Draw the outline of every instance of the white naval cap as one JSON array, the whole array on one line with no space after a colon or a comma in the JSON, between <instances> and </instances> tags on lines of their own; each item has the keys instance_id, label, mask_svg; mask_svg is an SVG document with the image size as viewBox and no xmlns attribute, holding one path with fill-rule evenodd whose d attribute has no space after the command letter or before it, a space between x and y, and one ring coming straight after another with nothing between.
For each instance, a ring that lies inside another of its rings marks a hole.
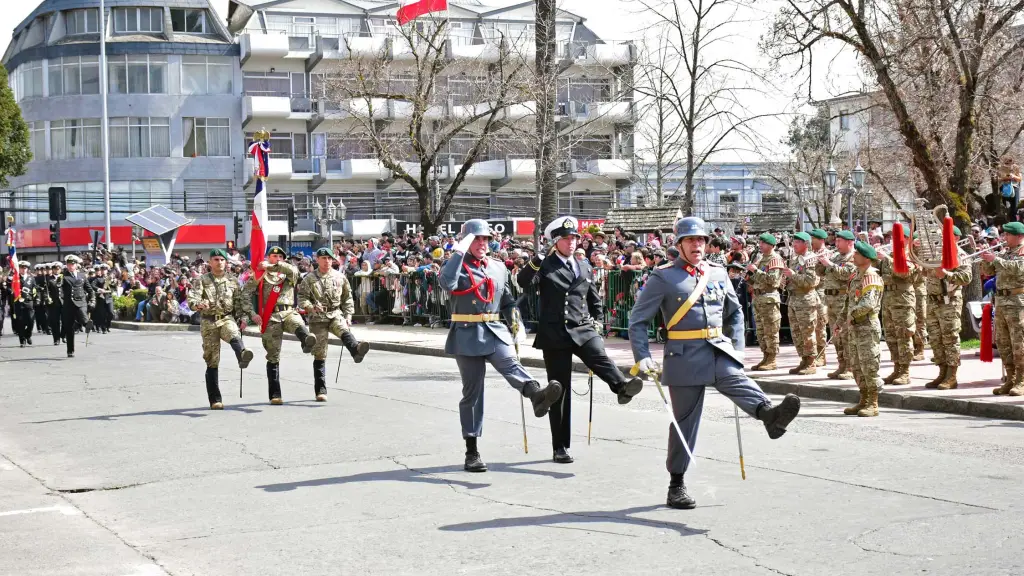
<instances>
[{"instance_id":1,"label":"white naval cap","mask_svg":"<svg viewBox=\"0 0 1024 576\"><path fill-rule=\"evenodd\" d=\"M561 216L554 219L545 229L545 235L551 239L555 240L572 235L580 236L578 229L578 220L571 216Z\"/></svg>"}]
</instances>

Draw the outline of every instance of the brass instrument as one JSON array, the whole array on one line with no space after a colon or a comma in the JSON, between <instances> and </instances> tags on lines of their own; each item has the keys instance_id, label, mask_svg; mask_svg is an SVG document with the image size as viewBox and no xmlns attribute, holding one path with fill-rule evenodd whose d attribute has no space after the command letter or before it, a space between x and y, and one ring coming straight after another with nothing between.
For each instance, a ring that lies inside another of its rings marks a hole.
<instances>
[{"instance_id":1,"label":"brass instrument","mask_svg":"<svg viewBox=\"0 0 1024 576\"><path fill-rule=\"evenodd\" d=\"M927 269L934 270L942 267L942 223L948 214L946 205L940 205L931 210L924 209L925 200L920 198L915 200L916 208L910 214L910 229L911 243L908 256L911 262L920 267Z\"/></svg>"},{"instance_id":2,"label":"brass instrument","mask_svg":"<svg viewBox=\"0 0 1024 576\"><path fill-rule=\"evenodd\" d=\"M1006 243L1005 241L996 244L970 254L968 254L960 258L961 264L965 262L969 262L973 259L985 253L995 251L1002 248Z\"/></svg>"}]
</instances>

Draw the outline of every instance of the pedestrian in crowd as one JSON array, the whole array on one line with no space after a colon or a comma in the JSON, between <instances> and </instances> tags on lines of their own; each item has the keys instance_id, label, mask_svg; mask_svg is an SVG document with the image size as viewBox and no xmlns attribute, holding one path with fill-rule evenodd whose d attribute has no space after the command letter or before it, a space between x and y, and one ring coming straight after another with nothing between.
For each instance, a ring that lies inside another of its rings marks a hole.
<instances>
[{"instance_id":1,"label":"pedestrian in crowd","mask_svg":"<svg viewBox=\"0 0 1024 576\"><path fill-rule=\"evenodd\" d=\"M749 415L762 421L770 438L777 439L785 433L788 425L799 413L801 399L789 393L779 406L773 406L758 385L743 373L744 321L735 292L724 268L702 262L708 237L704 220L688 216L675 223L676 244L681 256L673 263L662 266L654 271L631 312L629 327L630 343L638 372L658 374L662 368L651 356L647 332L649 323L660 310L666 321L667 339L664 350L662 383L668 387L675 419L691 451L695 450L706 386L713 386ZM693 509L697 502L686 491L684 477L691 460L675 432L670 426L666 466L670 475L667 506L679 509Z\"/></svg>"},{"instance_id":2,"label":"pedestrian in crowd","mask_svg":"<svg viewBox=\"0 0 1024 576\"><path fill-rule=\"evenodd\" d=\"M981 274L995 275L995 317L994 330L996 344L1005 374L1005 380L1000 387L993 389L994 395L1024 396L1024 224L1017 222L1010 222L1002 225L1006 251L1000 255L992 251L979 255L982 260Z\"/></svg>"},{"instance_id":3,"label":"pedestrian in crowd","mask_svg":"<svg viewBox=\"0 0 1024 576\"><path fill-rule=\"evenodd\" d=\"M855 245L853 260L856 271L849 283L842 314L844 321L838 330L847 332L843 340L847 347L846 355L860 392L860 399L857 405L844 409L844 414L871 417L878 415L878 395L883 383L878 376L880 357L881 326L878 318L884 285L881 277L872 265L877 258L876 250L867 243L858 241Z\"/></svg>"},{"instance_id":4,"label":"pedestrian in crowd","mask_svg":"<svg viewBox=\"0 0 1024 576\"><path fill-rule=\"evenodd\" d=\"M767 371L776 369L776 360L779 344L779 330L781 326L780 298L779 289L785 264L783 260L775 251L777 240L773 234L764 233L759 236L759 257L752 263L747 266L749 284L753 291L754 316L757 340L763 356L762 360L752 367L752 371Z\"/></svg>"},{"instance_id":5,"label":"pedestrian in crowd","mask_svg":"<svg viewBox=\"0 0 1024 576\"><path fill-rule=\"evenodd\" d=\"M965 253L958 248L960 265L952 271L947 271L940 267L926 274L926 286L928 297L928 332L931 336L930 342L933 353L933 362L941 368L938 377L926 384L926 388L945 390L954 389L958 387L957 374L960 363L960 341L961 319L963 303L962 287L970 283L972 276L972 269L969 263L964 262ZM962 234L958 227L954 227L954 235L958 242Z\"/></svg>"},{"instance_id":6,"label":"pedestrian in crowd","mask_svg":"<svg viewBox=\"0 0 1024 576\"><path fill-rule=\"evenodd\" d=\"M569 452L571 441L571 384L572 362L574 354L616 394L620 404L627 403L644 388L640 378L627 378L607 356L602 338L604 310L593 281L593 272L586 260L572 258L579 236L577 220L569 215L556 218L545 228L545 235L554 243L554 249L545 259L536 254L518 276L518 281L523 287L536 283L539 291L538 329L533 347L542 350L548 379L562 384L562 395L549 412L553 450L553 462L570 464L574 460ZM638 258L642 267L642 257L635 253Z\"/></svg>"},{"instance_id":7,"label":"pedestrian in crowd","mask_svg":"<svg viewBox=\"0 0 1024 576\"><path fill-rule=\"evenodd\" d=\"M788 302L788 317L793 341L801 360L800 364L789 371L790 374L809 375L816 373L815 364L817 350L815 336L820 303L817 290L819 279L815 270L816 255L808 250L811 239L810 235L804 232L797 232L793 238L793 252L788 267L781 271L786 276L789 293Z\"/></svg>"},{"instance_id":8,"label":"pedestrian in crowd","mask_svg":"<svg viewBox=\"0 0 1024 576\"><path fill-rule=\"evenodd\" d=\"M515 301L508 289L508 272L503 264L487 256L489 241L492 235L487 221L476 219L465 222L462 229L463 238L455 247L455 257L449 260L442 269L439 279L441 287L451 294L451 322L444 353L456 356L464 391L459 406L462 434L466 447L464 470L471 472L484 472L488 469L480 454L477 442L482 435L485 379L487 362L500 373L510 385L531 401L536 418L543 417L562 394L562 386L554 380L544 387L527 372L518 359L512 335L500 319L501 313L512 326L511 312Z\"/></svg>"},{"instance_id":9,"label":"pedestrian in crowd","mask_svg":"<svg viewBox=\"0 0 1024 576\"><path fill-rule=\"evenodd\" d=\"M851 277L855 274L856 270L853 260L855 237L849 230L841 230L835 235L836 251L830 255L823 253L818 254L817 274L823 279L825 296L827 303L829 323L832 330L832 339L835 349L838 366L835 371L827 374L829 379L848 380L854 377L846 352L845 335L840 328L847 319L842 315Z\"/></svg>"},{"instance_id":10,"label":"pedestrian in crowd","mask_svg":"<svg viewBox=\"0 0 1024 576\"><path fill-rule=\"evenodd\" d=\"M894 263L895 255L880 253L878 260L878 271L884 283L884 290L881 301L881 324L894 367L892 374L883 379L884 384L897 385L905 385L910 383L909 369L913 359L913 338L918 320L915 315L916 297L914 279L920 270L909 258L909 249L910 226L903 226L904 235L907 240L904 244L907 258L907 272L899 273L895 270Z\"/></svg>"}]
</instances>

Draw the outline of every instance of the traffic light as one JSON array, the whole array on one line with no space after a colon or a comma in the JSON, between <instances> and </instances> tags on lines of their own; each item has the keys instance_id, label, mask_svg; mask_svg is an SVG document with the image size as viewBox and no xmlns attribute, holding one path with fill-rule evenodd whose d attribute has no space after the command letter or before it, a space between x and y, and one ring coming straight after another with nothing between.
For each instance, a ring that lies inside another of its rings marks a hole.
<instances>
[{"instance_id":1,"label":"traffic light","mask_svg":"<svg viewBox=\"0 0 1024 576\"><path fill-rule=\"evenodd\" d=\"M59 242L59 225L55 223L49 225L50 235L50 241L56 244Z\"/></svg>"},{"instance_id":2,"label":"traffic light","mask_svg":"<svg viewBox=\"0 0 1024 576\"><path fill-rule=\"evenodd\" d=\"M51 187L48 189L49 219L52 221L62 221L67 219L66 198L66 189L63 187Z\"/></svg>"},{"instance_id":3,"label":"traffic light","mask_svg":"<svg viewBox=\"0 0 1024 576\"><path fill-rule=\"evenodd\" d=\"M235 249L235 242L230 240L226 242L226 249L230 251Z\"/></svg>"},{"instance_id":4,"label":"traffic light","mask_svg":"<svg viewBox=\"0 0 1024 576\"><path fill-rule=\"evenodd\" d=\"M241 217L236 214L233 218L234 228L234 235L237 240L243 233L243 223Z\"/></svg>"},{"instance_id":5,"label":"traffic light","mask_svg":"<svg viewBox=\"0 0 1024 576\"><path fill-rule=\"evenodd\" d=\"M287 211L288 229L289 233L294 233L296 226L294 207L295 206L289 205Z\"/></svg>"}]
</instances>

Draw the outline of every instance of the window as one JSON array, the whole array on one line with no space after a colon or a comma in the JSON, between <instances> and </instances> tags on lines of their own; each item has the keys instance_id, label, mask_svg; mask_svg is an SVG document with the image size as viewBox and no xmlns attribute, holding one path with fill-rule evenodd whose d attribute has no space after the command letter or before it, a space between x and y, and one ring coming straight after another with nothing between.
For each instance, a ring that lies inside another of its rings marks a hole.
<instances>
[{"instance_id":1,"label":"window","mask_svg":"<svg viewBox=\"0 0 1024 576\"><path fill-rule=\"evenodd\" d=\"M158 33L163 31L163 24L164 12L163 8L115 8L114 13L114 33Z\"/></svg>"},{"instance_id":2,"label":"window","mask_svg":"<svg viewBox=\"0 0 1024 576\"><path fill-rule=\"evenodd\" d=\"M143 55L114 56L108 60L109 94L167 94L167 56Z\"/></svg>"},{"instance_id":3,"label":"window","mask_svg":"<svg viewBox=\"0 0 1024 576\"><path fill-rule=\"evenodd\" d=\"M230 156L230 131L229 118L194 118L184 117L183 122L183 133L185 140L183 150L183 157L194 157L207 156L226 157Z\"/></svg>"},{"instance_id":4,"label":"window","mask_svg":"<svg viewBox=\"0 0 1024 576\"><path fill-rule=\"evenodd\" d=\"M214 215L219 214L224 215L232 213L233 205L232 180L195 180L185 179L184 184L184 196L182 209L186 214L195 215Z\"/></svg>"},{"instance_id":5,"label":"window","mask_svg":"<svg viewBox=\"0 0 1024 576\"><path fill-rule=\"evenodd\" d=\"M109 122L110 134L109 144L111 158L170 157L169 119L165 117L142 118L132 117L112 117Z\"/></svg>"},{"instance_id":6,"label":"window","mask_svg":"<svg viewBox=\"0 0 1024 576\"><path fill-rule=\"evenodd\" d=\"M48 66L49 83L48 90L50 96L90 94L99 94L99 66L97 56L79 56L50 59Z\"/></svg>"},{"instance_id":7,"label":"window","mask_svg":"<svg viewBox=\"0 0 1024 576\"><path fill-rule=\"evenodd\" d=\"M150 207L155 204L171 205L171 180L137 180L133 181L110 181L111 208L112 218L122 218ZM177 206L173 210L180 210Z\"/></svg>"},{"instance_id":8,"label":"window","mask_svg":"<svg viewBox=\"0 0 1024 576\"><path fill-rule=\"evenodd\" d=\"M30 139L30 149L32 153L32 161L41 161L46 159L45 130L45 121L35 121L29 123Z\"/></svg>"},{"instance_id":9,"label":"window","mask_svg":"<svg viewBox=\"0 0 1024 576\"><path fill-rule=\"evenodd\" d=\"M184 56L182 63L182 93L195 95L204 94L232 94L232 65L230 59L220 57Z\"/></svg>"},{"instance_id":10,"label":"window","mask_svg":"<svg viewBox=\"0 0 1024 576\"><path fill-rule=\"evenodd\" d=\"M288 97L291 95L290 76L287 72L245 72L243 75L243 90L245 95L256 96L281 96Z\"/></svg>"},{"instance_id":11,"label":"window","mask_svg":"<svg viewBox=\"0 0 1024 576\"><path fill-rule=\"evenodd\" d=\"M94 33L98 33L97 9L79 9L65 12L65 19L66 35L72 35Z\"/></svg>"},{"instance_id":12,"label":"window","mask_svg":"<svg viewBox=\"0 0 1024 576\"><path fill-rule=\"evenodd\" d=\"M20 68L21 84L21 94L22 98L43 97L43 69L41 61L27 62Z\"/></svg>"},{"instance_id":13,"label":"window","mask_svg":"<svg viewBox=\"0 0 1024 576\"><path fill-rule=\"evenodd\" d=\"M839 122L840 130L845 131L850 130L850 113L846 110L841 110L839 113Z\"/></svg>"},{"instance_id":14,"label":"window","mask_svg":"<svg viewBox=\"0 0 1024 576\"><path fill-rule=\"evenodd\" d=\"M171 9L171 13L172 31L176 32L202 34L207 32L205 14L205 10L199 9Z\"/></svg>"},{"instance_id":15,"label":"window","mask_svg":"<svg viewBox=\"0 0 1024 576\"><path fill-rule=\"evenodd\" d=\"M73 119L51 121L51 159L99 158L102 154L102 143L99 119Z\"/></svg>"}]
</instances>

